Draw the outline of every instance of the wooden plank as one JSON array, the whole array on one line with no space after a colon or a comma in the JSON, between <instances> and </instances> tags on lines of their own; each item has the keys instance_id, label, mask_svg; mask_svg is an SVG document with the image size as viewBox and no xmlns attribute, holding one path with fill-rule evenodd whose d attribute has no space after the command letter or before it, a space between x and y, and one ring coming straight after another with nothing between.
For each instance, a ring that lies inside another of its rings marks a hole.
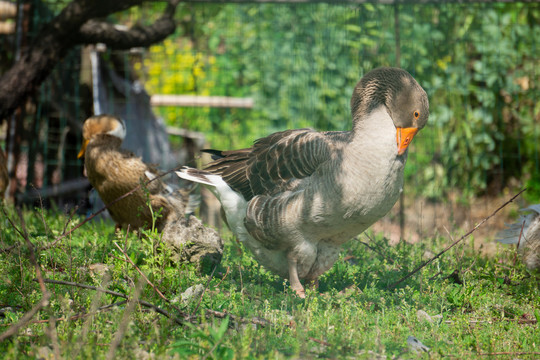
<instances>
[{"instance_id":1,"label":"wooden plank","mask_svg":"<svg viewBox=\"0 0 540 360\"><path fill-rule=\"evenodd\" d=\"M17 12L17 8L16 4L11 2L5 1L0 1L0 20L8 19L12 19L15 18Z\"/></svg>"},{"instance_id":2,"label":"wooden plank","mask_svg":"<svg viewBox=\"0 0 540 360\"><path fill-rule=\"evenodd\" d=\"M90 184L87 178L78 178L64 181L60 184L42 188L43 189L36 189L27 191L24 193L19 193L15 196L17 196L17 200L25 203L42 199L53 197L60 197L68 195L76 192L83 191L90 186Z\"/></svg>"},{"instance_id":3,"label":"wooden plank","mask_svg":"<svg viewBox=\"0 0 540 360\"><path fill-rule=\"evenodd\" d=\"M181 136L182 137L197 140L205 141L205 137L203 133L189 130L182 128L167 126L166 130L169 135Z\"/></svg>"},{"instance_id":4,"label":"wooden plank","mask_svg":"<svg viewBox=\"0 0 540 360\"><path fill-rule=\"evenodd\" d=\"M191 107L203 107L226 108L253 108L254 103L252 98L224 97L226 96L208 96L186 95L173 95L157 94L151 96L151 106L168 106Z\"/></svg>"}]
</instances>

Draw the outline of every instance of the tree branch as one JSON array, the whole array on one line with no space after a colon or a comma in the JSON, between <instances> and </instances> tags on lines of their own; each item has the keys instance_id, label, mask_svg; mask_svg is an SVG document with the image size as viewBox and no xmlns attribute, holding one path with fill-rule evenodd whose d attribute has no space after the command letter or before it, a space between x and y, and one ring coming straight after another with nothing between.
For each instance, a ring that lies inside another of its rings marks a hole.
<instances>
[{"instance_id":1,"label":"tree branch","mask_svg":"<svg viewBox=\"0 0 540 360\"><path fill-rule=\"evenodd\" d=\"M152 25L144 27L136 26L129 30L123 30L113 24L98 21L92 19L88 21L80 28L78 38L80 43L87 44L103 43L110 47L120 50L136 47L146 47L163 40L175 31L176 25L173 18L178 1L174 1L169 4L162 17L155 21Z\"/></svg>"},{"instance_id":2,"label":"tree branch","mask_svg":"<svg viewBox=\"0 0 540 360\"><path fill-rule=\"evenodd\" d=\"M173 20L174 12L180 0L171 0L165 11L164 15L152 25L146 28L139 28L123 32L110 32L110 27L91 19L104 17L110 14L127 9L133 6L142 4L146 0L73 0L52 20L43 26L39 33L30 46L22 51L20 59L4 74L0 78L0 120L6 118L32 94L51 72L59 61L67 54L68 50L77 45L98 42L103 42L112 47L118 46L119 50L139 46L147 46L154 42L160 41L173 32L176 26ZM103 40L98 37L99 29L104 36Z\"/></svg>"}]
</instances>

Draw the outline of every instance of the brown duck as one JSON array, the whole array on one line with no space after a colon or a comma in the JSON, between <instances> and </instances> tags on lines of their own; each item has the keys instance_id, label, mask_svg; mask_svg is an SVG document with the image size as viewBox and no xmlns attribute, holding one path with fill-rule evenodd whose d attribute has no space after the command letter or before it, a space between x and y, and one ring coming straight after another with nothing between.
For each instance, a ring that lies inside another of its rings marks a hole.
<instances>
[{"instance_id":1,"label":"brown duck","mask_svg":"<svg viewBox=\"0 0 540 360\"><path fill-rule=\"evenodd\" d=\"M259 263L284 278L289 278L292 289L301 297L306 296L300 279L316 281L317 277L333 266L340 253L341 245L365 230L389 211L398 199L403 183L403 172L407 157L407 148L415 134L426 125L429 113L427 94L408 72L395 68L380 68L367 73L356 85L351 98L352 131L336 132L319 132L309 129L289 130L272 134L255 142L252 148L233 151L212 151L215 160L204 171L185 167L177 173L179 177L204 184L219 198L225 213L227 222L235 234L252 252Z\"/></svg>"},{"instance_id":2,"label":"brown duck","mask_svg":"<svg viewBox=\"0 0 540 360\"><path fill-rule=\"evenodd\" d=\"M78 157L85 157L85 165L88 178L105 204L110 204L108 210L118 227L126 227L129 223L130 229L147 228L152 228L152 214L160 214L155 224L156 230L161 231L170 217L183 213L184 206L180 196L173 195L163 182L157 179L149 183L123 199L112 204L114 200L129 192L141 184L156 177L158 172L154 166L144 163L141 158L129 151L120 148L126 133L125 123L120 119L110 115L100 115L88 118L83 125L83 144Z\"/></svg>"}]
</instances>

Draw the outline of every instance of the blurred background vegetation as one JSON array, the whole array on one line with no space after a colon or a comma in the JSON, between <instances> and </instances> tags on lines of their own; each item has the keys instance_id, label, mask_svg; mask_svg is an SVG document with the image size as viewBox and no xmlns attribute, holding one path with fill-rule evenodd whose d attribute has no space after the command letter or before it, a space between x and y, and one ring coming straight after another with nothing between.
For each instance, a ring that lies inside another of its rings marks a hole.
<instances>
[{"instance_id":1,"label":"blurred background vegetation","mask_svg":"<svg viewBox=\"0 0 540 360\"><path fill-rule=\"evenodd\" d=\"M540 199L540 169L539 160L540 126L540 91L538 87L540 63L540 4L526 3L403 5L395 6L371 4L339 5L323 4L200 4L190 3L179 9L177 18L181 25L178 32L161 44L153 46L135 65L150 94L186 94L254 97L254 109L192 108L165 107L156 109L168 124L204 132L211 147L226 149L250 146L254 139L287 128L312 127L321 130L347 130L350 126L349 100L354 86L364 73L378 66L395 66L398 62L413 75L428 93L430 100L430 123L414 141L406 171L411 192L415 189L429 198L440 198L457 188L466 195L498 194L508 185L529 186L528 197L533 201ZM143 13L157 10L152 7L132 10L131 17L145 19Z\"/></svg>"},{"instance_id":2,"label":"blurred background vegetation","mask_svg":"<svg viewBox=\"0 0 540 360\"><path fill-rule=\"evenodd\" d=\"M255 139L288 128L312 127L321 130L350 130L350 96L357 81L367 72L379 66L399 66L409 71L426 90L430 100L430 123L413 141L406 170L407 193L443 202L456 192L463 199L486 195L495 196L527 185L527 202L538 202L540 195L540 98L539 80L540 58L540 3L454 3L385 5L373 3L221 3L186 1L176 10L177 32L160 44L130 52L105 51L103 56L122 62L135 71L135 75L126 71L124 76L140 80L150 95L163 94L236 97L254 99L254 108L158 106L153 109L168 125L204 133L209 148L228 149L250 146ZM75 82L67 88L69 77L85 77L79 47L69 54L36 94L35 117L47 118L50 114L41 103L51 99L51 88L63 96L55 104L60 127L82 122L89 103L81 100L92 92ZM129 26L150 24L161 15L166 3L149 2L111 17L108 21ZM36 1L31 2L36 10L33 20L34 35L39 33L39 24L51 20L69 1ZM45 162L52 146L52 126L48 123L48 137L40 146ZM74 158L64 163L76 169L71 172L82 173L82 163ZM0 36L0 49L14 46ZM27 124L29 134L39 121L34 119ZM180 137L171 135L173 146L179 145ZM14 52L1 58L14 60ZM28 163L28 177L35 171ZM28 147L39 146L29 141Z\"/></svg>"}]
</instances>

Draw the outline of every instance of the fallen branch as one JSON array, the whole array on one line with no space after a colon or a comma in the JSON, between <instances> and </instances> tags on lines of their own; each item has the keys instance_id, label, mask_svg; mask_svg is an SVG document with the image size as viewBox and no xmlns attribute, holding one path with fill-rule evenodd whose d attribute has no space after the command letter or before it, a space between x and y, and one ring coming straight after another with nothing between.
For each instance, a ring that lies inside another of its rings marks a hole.
<instances>
[{"instance_id":1,"label":"fallen branch","mask_svg":"<svg viewBox=\"0 0 540 360\"><path fill-rule=\"evenodd\" d=\"M265 326L270 324L268 320L258 317L254 317L248 320L242 317L230 314L226 312L222 312L209 309L205 309L206 315L221 318L229 316L232 321L243 323L251 323L256 325ZM129 297L122 293L105 289L83 284L72 282L48 279L44 279L44 282L54 284L60 285L73 286L106 293L115 296L120 297L125 299L129 299ZM181 320L168 312L144 300L136 300L141 305L150 308L158 313L167 317L173 320L178 324L181 325L185 322L194 320L194 316L191 316L181 311L179 312L182 318Z\"/></svg>"},{"instance_id":2,"label":"fallen branch","mask_svg":"<svg viewBox=\"0 0 540 360\"><path fill-rule=\"evenodd\" d=\"M206 309L205 311L207 315L222 319L228 316L230 320L235 321L241 323L251 323L255 325L259 325L263 327L267 326L271 323L269 321L263 318L258 317L254 317L248 320L248 319L234 315L231 314L227 312L222 312L209 309Z\"/></svg>"},{"instance_id":3,"label":"fallen branch","mask_svg":"<svg viewBox=\"0 0 540 360\"><path fill-rule=\"evenodd\" d=\"M493 212L492 214L485 218L472 229L460 238L454 242L442 251L427 261L423 263L414 270L396 282L388 286L387 289L391 290L404 281L441 256L453 247L469 236L488 220L506 206L513 201L527 189L525 188L520 191L509 200L507 201Z\"/></svg>"},{"instance_id":4,"label":"fallen branch","mask_svg":"<svg viewBox=\"0 0 540 360\"><path fill-rule=\"evenodd\" d=\"M43 296L38 304L37 304L28 312L15 324L10 327L10 328L0 335L0 342L1 342L17 334L20 329L30 322L30 321L39 310L48 305L50 297L50 293L48 293Z\"/></svg>"},{"instance_id":5,"label":"fallen branch","mask_svg":"<svg viewBox=\"0 0 540 360\"><path fill-rule=\"evenodd\" d=\"M125 257L125 261L132 265L139 273L143 278L154 290L160 297L168 303L172 305L177 311L181 312L181 310L172 304L170 300L166 298L163 294L146 276L133 262L131 259L123 249L115 242L114 243L114 244L122 253Z\"/></svg>"},{"instance_id":6,"label":"fallen branch","mask_svg":"<svg viewBox=\"0 0 540 360\"><path fill-rule=\"evenodd\" d=\"M48 279L44 279L45 283L78 287L101 292L107 293L107 294L123 298L129 300L128 296L122 293L105 289L83 284L72 282L57 280ZM184 321L181 320L175 317L165 310L162 309L155 305L150 303L143 300L136 300L141 305L150 308L158 313L167 317L175 321L178 325L183 325ZM182 313L182 316L187 318L186 314Z\"/></svg>"},{"instance_id":7,"label":"fallen branch","mask_svg":"<svg viewBox=\"0 0 540 360\"><path fill-rule=\"evenodd\" d=\"M97 315L100 312L111 309L111 308L120 306L124 305L129 301L125 300L124 300L117 302L103 306L99 308L94 312L85 313L81 313L67 317L63 317L55 319L55 321L72 321L77 320L91 316ZM43 319L45 320L36 320L29 322L32 324L39 324L48 323L52 320L48 319Z\"/></svg>"}]
</instances>

